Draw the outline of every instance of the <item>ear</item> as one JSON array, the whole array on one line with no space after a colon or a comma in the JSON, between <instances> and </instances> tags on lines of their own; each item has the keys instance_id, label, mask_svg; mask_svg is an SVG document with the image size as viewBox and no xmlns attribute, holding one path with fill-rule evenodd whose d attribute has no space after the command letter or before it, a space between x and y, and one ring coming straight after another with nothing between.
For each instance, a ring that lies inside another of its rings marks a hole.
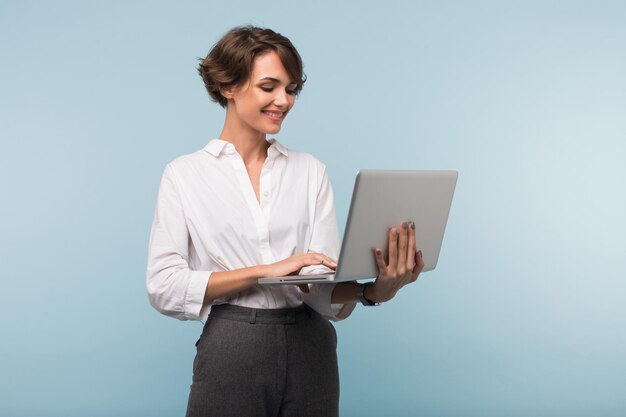
<instances>
[{"instance_id":1,"label":"ear","mask_svg":"<svg viewBox=\"0 0 626 417\"><path fill-rule=\"evenodd\" d=\"M233 98L236 91L236 88L232 86L227 86L225 87L221 87L220 90L221 95L228 100L234 99Z\"/></svg>"}]
</instances>

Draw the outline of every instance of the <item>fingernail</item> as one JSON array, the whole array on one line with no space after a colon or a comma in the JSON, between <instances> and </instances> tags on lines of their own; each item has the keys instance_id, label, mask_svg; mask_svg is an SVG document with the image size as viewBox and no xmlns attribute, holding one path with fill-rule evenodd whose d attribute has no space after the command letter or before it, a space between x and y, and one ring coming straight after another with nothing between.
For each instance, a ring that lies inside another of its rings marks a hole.
<instances>
[{"instance_id":1,"label":"fingernail","mask_svg":"<svg viewBox=\"0 0 626 417\"><path fill-rule=\"evenodd\" d=\"M411 222L411 227L414 231L415 229L415 223L413 222Z\"/></svg>"},{"instance_id":2,"label":"fingernail","mask_svg":"<svg viewBox=\"0 0 626 417\"><path fill-rule=\"evenodd\" d=\"M422 251L420 250L419 249L418 253L421 258L422 256Z\"/></svg>"},{"instance_id":3,"label":"fingernail","mask_svg":"<svg viewBox=\"0 0 626 417\"><path fill-rule=\"evenodd\" d=\"M379 249L377 249L375 250L376 254L381 255L382 253L383 252Z\"/></svg>"},{"instance_id":4,"label":"fingernail","mask_svg":"<svg viewBox=\"0 0 626 417\"><path fill-rule=\"evenodd\" d=\"M394 236L398 233L397 232L396 228L392 228L391 231L392 236Z\"/></svg>"},{"instance_id":5,"label":"fingernail","mask_svg":"<svg viewBox=\"0 0 626 417\"><path fill-rule=\"evenodd\" d=\"M403 222L402 224L402 228L405 230L407 230L408 224L407 226L407 222Z\"/></svg>"}]
</instances>

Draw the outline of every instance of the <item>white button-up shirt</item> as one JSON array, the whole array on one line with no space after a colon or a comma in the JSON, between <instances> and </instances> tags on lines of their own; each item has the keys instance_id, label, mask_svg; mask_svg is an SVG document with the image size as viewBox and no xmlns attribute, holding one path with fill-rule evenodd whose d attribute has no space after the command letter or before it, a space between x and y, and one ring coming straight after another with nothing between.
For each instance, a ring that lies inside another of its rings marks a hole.
<instances>
[{"instance_id":1,"label":"white button-up shirt","mask_svg":"<svg viewBox=\"0 0 626 417\"><path fill-rule=\"evenodd\" d=\"M298 253L321 252L336 260L339 252L339 241L332 189L325 166L311 155L287 149L273 139L260 175L260 197L258 202L242 158L230 142L214 139L201 150L178 158L167 165L162 178L150 238L147 271L147 288L151 305L162 313L183 320L206 320L211 306L203 306L204 294L212 272L233 270L256 265L273 263ZM309 293L302 293L296 285L263 286L257 285L229 297L213 300L214 305L226 303L253 308L291 308L306 303L325 317L335 320L343 319L351 313L355 304L330 304L334 284L312 284ZM322 265L304 268L300 273L328 272Z\"/></svg>"}]
</instances>

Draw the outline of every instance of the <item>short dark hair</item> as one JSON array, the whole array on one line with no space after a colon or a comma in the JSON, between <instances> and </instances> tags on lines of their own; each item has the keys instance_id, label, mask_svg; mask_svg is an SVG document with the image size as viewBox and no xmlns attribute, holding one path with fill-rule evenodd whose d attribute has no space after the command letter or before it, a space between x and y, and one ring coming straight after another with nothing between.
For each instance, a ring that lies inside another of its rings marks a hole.
<instances>
[{"instance_id":1,"label":"short dark hair","mask_svg":"<svg viewBox=\"0 0 626 417\"><path fill-rule=\"evenodd\" d=\"M200 58L201 62L198 67L198 71L212 100L217 102L223 107L227 107L227 99L221 94L220 89L238 86L250 79L254 58L270 51L276 52L291 79L290 81L296 83L295 93L297 94L301 91L306 80L300 55L288 38L270 29L248 26L234 27L222 37L212 48L205 58Z\"/></svg>"}]
</instances>

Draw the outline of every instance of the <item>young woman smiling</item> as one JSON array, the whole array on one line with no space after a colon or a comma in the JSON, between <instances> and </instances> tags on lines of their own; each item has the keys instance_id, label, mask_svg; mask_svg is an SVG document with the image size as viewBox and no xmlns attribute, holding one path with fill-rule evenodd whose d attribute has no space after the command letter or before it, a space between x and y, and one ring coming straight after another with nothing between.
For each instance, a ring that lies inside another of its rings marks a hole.
<instances>
[{"instance_id":1,"label":"young woman smiling","mask_svg":"<svg viewBox=\"0 0 626 417\"><path fill-rule=\"evenodd\" d=\"M416 280L423 266L421 254L415 251L415 228L409 221L389 230L387 254L376 248L373 253L380 270L375 283L364 285L351 282L334 285L260 286L257 278L335 269L339 243L332 188L324 165L308 153L293 151L266 136L278 133L305 81L300 55L287 38L271 30L248 26L231 29L200 63L199 71L210 97L227 110L221 133L201 150L178 158L167 165L162 178L150 238L147 278L149 301L161 313L183 320L206 320L194 360L187 416L338 416L339 388L335 330L329 320L342 320L350 315L359 299L366 306L390 300L401 287Z\"/></svg>"}]
</instances>

